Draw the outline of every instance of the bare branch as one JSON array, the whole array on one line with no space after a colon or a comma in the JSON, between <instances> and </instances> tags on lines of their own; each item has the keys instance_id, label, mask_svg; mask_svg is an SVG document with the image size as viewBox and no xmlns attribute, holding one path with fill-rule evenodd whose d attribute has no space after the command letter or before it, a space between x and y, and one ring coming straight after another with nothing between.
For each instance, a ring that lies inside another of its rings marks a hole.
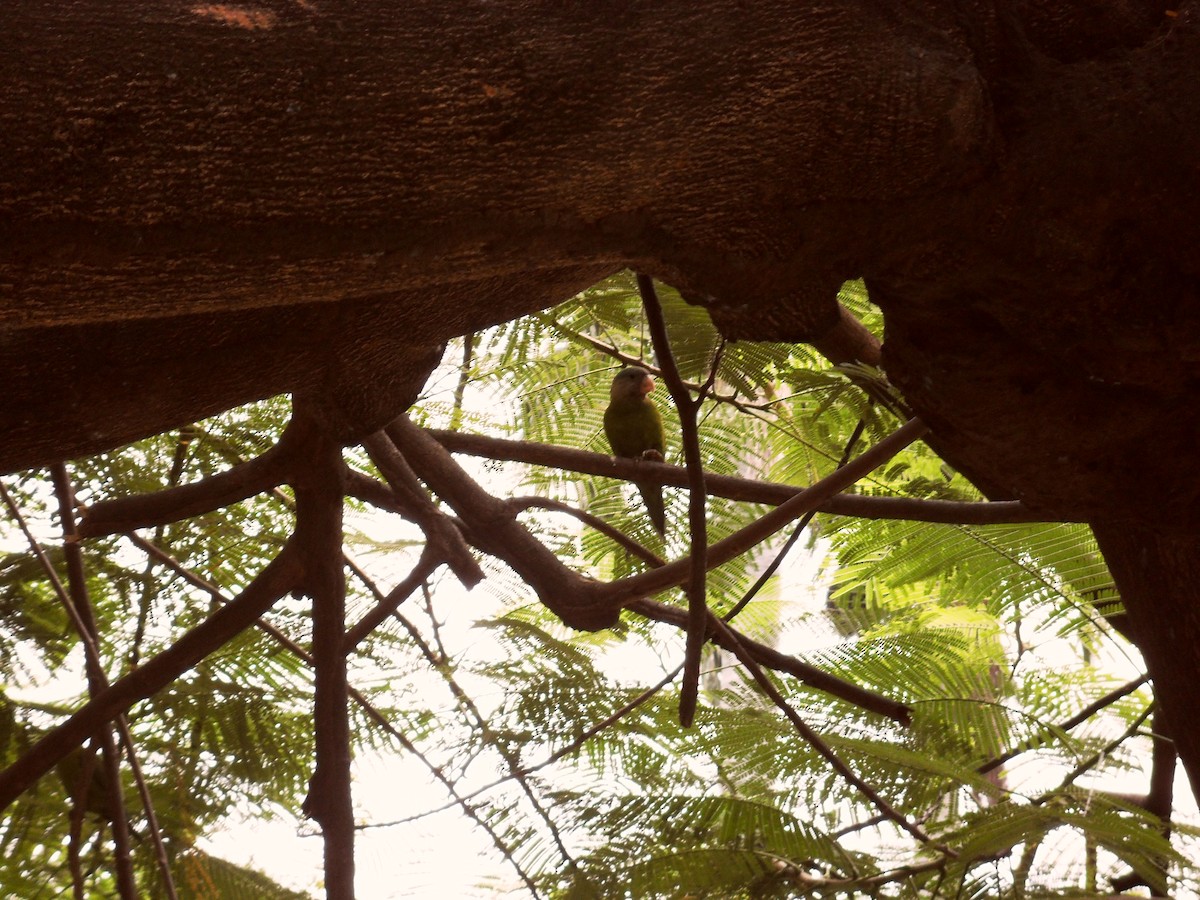
<instances>
[{"instance_id":1,"label":"bare branch","mask_svg":"<svg viewBox=\"0 0 1200 900\"><path fill-rule=\"evenodd\" d=\"M540 599L568 625L586 630L598 630L615 624L621 607L602 594L603 584L582 576L562 564L555 555L515 520L513 511L506 503L483 490L456 464L447 451L424 431L402 416L389 425L387 430L416 474L440 497L452 507L468 527L468 539L476 546L507 562L533 587Z\"/></svg>"},{"instance_id":2,"label":"bare branch","mask_svg":"<svg viewBox=\"0 0 1200 900\"><path fill-rule=\"evenodd\" d=\"M749 655L760 665L791 675L814 689L822 691L870 712L877 713L903 725L911 724L911 710L908 706L849 682L769 646L752 640L727 626L728 633L734 635ZM649 619L673 625L682 629L687 626L687 611L682 608L643 598L628 605L628 610ZM711 635L712 643L732 651L735 647L725 633L717 631Z\"/></svg>"},{"instance_id":3,"label":"bare branch","mask_svg":"<svg viewBox=\"0 0 1200 900\"><path fill-rule=\"evenodd\" d=\"M699 398L693 400L680 375L673 356L662 310L651 277L639 273L636 278L652 340L662 374L678 413L689 491L689 513L690 563L686 589L689 614L679 712L681 725L691 727L698 700L700 662L706 637L708 613L706 594L707 550L707 497L704 472L699 440L697 413L703 397L703 388Z\"/></svg>"},{"instance_id":4,"label":"bare branch","mask_svg":"<svg viewBox=\"0 0 1200 900\"><path fill-rule=\"evenodd\" d=\"M448 451L478 457L521 462L631 481L637 478L674 487L689 486L685 468L664 463L626 460L578 449L441 430L428 431ZM1019 501L965 502L839 494L821 502L816 511L830 514L873 519L879 518L935 522L947 524L1005 524L1068 520L1039 516ZM796 486L706 473L705 482L709 495L739 501L779 505L806 489ZM380 504L384 501L377 491L365 488L360 493L352 482L351 489L355 497Z\"/></svg>"},{"instance_id":5,"label":"bare branch","mask_svg":"<svg viewBox=\"0 0 1200 900\"><path fill-rule=\"evenodd\" d=\"M237 465L228 470L195 483L180 486L153 493L102 501L84 510L79 530L81 537L95 537L178 521L234 504L252 496L269 491L287 480L293 446L301 442L300 428L294 418L275 445L260 456Z\"/></svg>"},{"instance_id":6,"label":"bare branch","mask_svg":"<svg viewBox=\"0 0 1200 900\"><path fill-rule=\"evenodd\" d=\"M234 601L185 634L169 648L150 659L140 668L119 679L85 704L65 721L45 735L0 774L0 810L6 808L22 793L98 728L129 709L136 702L151 696L248 627L280 597L297 586L305 567L292 539Z\"/></svg>"},{"instance_id":7,"label":"bare branch","mask_svg":"<svg viewBox=\"0 0 1200 900\"><path fill-rule=\"evenodd\" d=\"M61 597L77 629L84 648L85 664L90 696L94 698L109 686L99 649L99 638L87 585L83 557L76 524L74 492L65 465L60 462L51 467L63 536L63 550L67 565L70 596ZM132 865L128 816L121 787L120 756L112 729L106 725L96 730L95 739L99 742L109 795L114 854L118 890L123 900L137 900L137 888Z\"/></svg>"},{"instance_id":8,"label":"bare branch","mask_svg":"<svg viewBox=\"0 0 1200 900\"><path fill-rule=\"evenodd\" d=\"M894 456L927 432L927 426L918 419L913 419L848 463L797 494L750 525L709 547L708 566L714 567L730 561L753 547L792 521L815 509L824 502ZM606 586L605 592L611 595L611 601L626 604L636 597L649 595L679 584L685 580L690 566L689 559L672 561L663 567L631 576Z\"/></svg>"},{"instance_id":9,"label":"bare branch","mask_svg":"<svg viewBox=\"0 0 1200 900\"><path fill-rule=\"evenodd\" d=\"M506 561L534 588L542 602L570 626L594 631L614 624L621 608L636 600L685 582L692 563L686 558L606 585L586 578L564 566L553 553L516 522L505 502L492 496L471 480L437 441L402 416L387 427L417 475L458 513L470 530L467 538L476 546ZM732 560L796 518L804 515L895 455L928 430L924 424L915 418L843 467L815 483L748 526L710 547L707 562L711 568Z\"/></svg>"},{"instance_id":10,"label":"bare branch","mask_svg":"<svg viewBox=\"0 0 1200 900\"><path fill-rule=\"evenodd\" d=\"M381 431L367 437L362 443L403 506L409 510L425 534L427 541L435 546L448 565L466 588L471 589L483 579L483 572L463 540L461 533L448 516L440 511L421 488L407 461L387 434Z\"/></svg>"},{"instance_id":11,"label":"bare branch","mask_svg":"<svg viewBox=\"0 0 1200 900\"><path fill-rule=\"evenodd\" d=\"M882 363L882 346L878 338L868 329L842 304L838 302L838 318L834 325L821 336L810 342L820 353L836 365L847 363L860 363L878 368Z\"/></svg>"},{"instance_id":12,"label":"bare branch","mask_svg":"<svg viewBox=\"0 0 1200 900\"><path fill-rule=\"evenodd\" d=\"M1155 711L1156 704L1151 701L1120 736L1107 743L1104 747L1090 755L1067 774L1059 785L1032 799L1031 804L1038 805L1046 803L1069 788L1072 784L1099 764L1122 744L1138 733L1145 722Z\"/></svg>"},{"instance_id":13,"label":"bare branch","mask_svg":"<svg viewBox=\"0 0 1200 900\"><path fill-rule=\"evenodd\" d=\"M380 509L400 515L410 521L416 522L415 511L404 503L387 484L347 466L343 476L346 495L370 504Z\"/></svg>"},{"instance_id":14,"label":"bare branch","mask_svg":"<svg viewBox=\"0 0 1200 900\"><path fill-rule=\"evenodd\" d=\"M452 805L460 807L466 815L486 832L499 851L516 870L534 896L539 895L532 880L512 855L512 851L489 823L459 795L453 782L413 744L357 689L349 687L349 697L378 726L397 741L404 750L411 752L454 799ZM214 585L194 573L160 548L131 533L125 536L143 550L166 565L193 585L206 592L218 603L226 606L232 602ZM315 665L313 656L268 622L260 619L254 625L311 667Z\"/></svg>"},{"instance_id":15,"label":"bare branch","mask_svg":"<svg viewBox=\"0 0 1200 900\"><path fill-rule=\"evenodd\" d=\"M928 844L933 841L920 827L910 821L889 803L869 784L861 778L808 726L777 689L742 643L738 636L723 622L715 617L710 617L710 623L715 632L725 637L734 653L751 674L755 681L782 711L805 741L887 818L922 843ZM938 846L938 850L949 857L954 855L948 847Z\"/></svg>"},{"instance_id":16,"label":"bare branch","mask_svg":"<svg viewBox=\"0 0 1200 900\"><path fill-rule=\"evenodd\" d=\"M348 654L364 639L387 618L396 612L400 605L418 588L429 579L433 573L442 563L442 559L431 544L427 543L417 563L409 574L390 592L379 600L376 605L346 633L343 643L342 652Z\"/></svg>"},{"instance_id":17,"label":"bare branch","mask_svg":"<svg viewBox=\"0 0 1200 900\"><path fill-rule=\"evenodd\" d=\"M313 711L316 762L302 810L320 824L324 841L324 876L327 900L354 900L354 825L351 776L351 747L348 704L349 690L345 642L345 582L343 570L343 488L340 475L345 471L339 445L321 435L310 442L294 474L293 484L296 500L296 525L293 540L305 563L303 590L312 600L313 637L312 648L315 675Z\"/></svg>"}]
</instances>

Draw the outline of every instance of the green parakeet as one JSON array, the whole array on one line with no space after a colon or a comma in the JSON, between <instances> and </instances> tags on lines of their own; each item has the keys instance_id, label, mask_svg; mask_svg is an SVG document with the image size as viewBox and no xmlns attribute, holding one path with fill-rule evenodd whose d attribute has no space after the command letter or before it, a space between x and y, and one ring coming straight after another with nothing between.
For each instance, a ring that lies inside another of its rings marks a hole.
<instances>
[{"instance_id":1,"label":"green parakeet","mask_svg":"<svg viewBox=\"0 0 1200 900\"><path fill-rule=\"evenodd\" d=\"M617 457L662 461L665 450L665 436L660 414L648 395L654 390L654 381L646 370L638 367L628 367L615 374L610 391L610 402L604 413L604 430L613 453ZM661 485L635 481L655 528L660 535L665 533L665 511Z\"/></svg>"}]
</instances>

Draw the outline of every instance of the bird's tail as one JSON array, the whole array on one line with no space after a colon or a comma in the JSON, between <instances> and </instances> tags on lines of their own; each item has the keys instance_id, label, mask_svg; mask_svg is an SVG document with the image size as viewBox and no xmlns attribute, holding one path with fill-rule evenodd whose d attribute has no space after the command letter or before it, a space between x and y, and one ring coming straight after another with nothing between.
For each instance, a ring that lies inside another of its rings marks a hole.
<instances>
[{"instance_id":1,"label":"bird's tail","mask_svg":"<svg viewBox=\"0 0 1200 900\"><path fill-rule=\"evenodd\" d=\"M665 535L665 508L661 484L638 482L637 486L655 529L661 535Z\"/></svg>"}]
</instances>

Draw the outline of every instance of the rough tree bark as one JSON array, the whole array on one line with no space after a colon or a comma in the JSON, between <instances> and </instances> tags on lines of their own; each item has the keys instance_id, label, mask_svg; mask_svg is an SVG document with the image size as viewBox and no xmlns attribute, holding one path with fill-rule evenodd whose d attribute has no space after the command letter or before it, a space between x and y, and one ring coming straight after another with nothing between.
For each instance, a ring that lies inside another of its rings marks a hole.
<instances>
[{"instance_id":1,"label":"rough tree bark","mask_svg":"<svg viewBox=\"0 0 1200 900\"><path fill-rule=\"evenodd\" d=\"M156 0L24 0L0 8L0 364L5 374L0 469L9 471L95 451L282 390L305 395L336 438L369 434L405 407L445 338L551 304L625 264L675 283L733 338L812 341L836 323L835 287L861 275L888 316L884 363L951 461L995 498L1017 498L1047 514L1096 522L1194 783L1200 785L1200 729L1188 728L1186 683L1200 667L1200 626L1187 603L1200 555L1200 482L1190 457L1200 426L1200 255L1200 13L1195 2L1002 0L854 0L828 5L722 0L473 3L289 0L212 4Z\"/></svg>"}]
</instances>

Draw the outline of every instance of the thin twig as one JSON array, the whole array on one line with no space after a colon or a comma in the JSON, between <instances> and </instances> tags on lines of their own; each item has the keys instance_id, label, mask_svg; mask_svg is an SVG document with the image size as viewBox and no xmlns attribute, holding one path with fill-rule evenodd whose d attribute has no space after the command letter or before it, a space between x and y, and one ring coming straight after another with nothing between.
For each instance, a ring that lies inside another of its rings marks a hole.
<instances>
[{"instance_id":1,"label":"thin twig","mask_svg":"<svg viewBox=\"0 0 1200 900\"><path fill-rule=\"evenodd\" d=\"M415 626L397 611L394 616L402 625L425 660L443 680L458 703L469 727L474 727L482 737L485 745L491 747L503 760L513 778L518 784L535 811L545 824L564 862L572 869L577 869L577 863L565 844L557 824L525 775L521 773L519 758L504 742L495 738L495 734L478 706L454 676L452 667L443 664L442 659L425 640ZM373 595L379 598L382 593L366 573L359 571L359 578Z\"/></svg>"},{"instance_id":2,"label":"thin twig","mask_svg":"<svg viewBox=\"0 0 1200 900\"><path fill-rule=\"evenodd\" d=\"M485 794L519 777L525 777L549 766L579 750L587 741L615 724L648 701L679 676L683 669L682 662L656 684L645 690L604 719L585 730L575 739L552 753L538 763L531 764L482 786L461 797L464 802ZM408 823L452 808L458 803L451 803L404 819L383 823L374 823L363 828L384 827Z\"/></svg>"},{"instance_id":3,"label":"thin twig","mask_svg":"<svg viewBox=\"0 0 1200 900\"><path fill-rule=\"evenodd\" d=\"M1056 726L1054 730L1061 733L1069 731L1086 721L1100 711L1137 690L1149 680L1147 674L1141 676L1111 691L1087 706L1078 713ZM976 771L980 774L986 774L1002 765L1016 756L1034 749L1042 743L1044 739L1031 738L1020 745L979 766Z\"/></svg>"},{"instance_id":4,"label":"thin twig","mask_svg":"<svg viewBox=\"0 0 1200 900\"><path fill-rule=\"evenodd\" d=\"M1031 800L1032 805L1040 805L1047 803L1054 797L1060 794L1107 757L1122 744L1140 731L1141 727L1154 711L1157 705L1152 701L1121 735L1108 743L1101 749L1090 755L1073 769L1058 786L1047 791Z\"/></svg>"},{"instance_id":5,"label":"thin twig","mask_svg":"<svg viewBox=\"0 0 1200 900\"><path fill-rule=\"evenodd\" d=\"M389 616L395 614L400 605L416 590L427 581L443 562L441 557L432 544L427 543L413 569L391 592L378 598L376 605L346 632L343 645L343 653L348 654ZM365 573L355 567L355 572L361 578L366 578Z\"/></svg>"},{"instance_id":6,"label":"thin twig","mask_svg":"<svg viewBox=\"0 0 1200 900\"><path fill-rule=\"evenodd\" d=\"M465 391L470 379L470 374L475 344L478 337L477 332L472 331L462 337L463 345L463 354L455 387L452 396L451 419L451 428L457 430L461 425L463 414L463 404Z\"/></svg>"},{"instance_id":7,"label":"thin twig","mask_svg":"<svg viewBox=\"0 0 1200 900\"><path fill-rule=\"evenodd\" d=\"M803 720L782 695L731 629L717 617L711 616L710 624L714 631L725 636L731 649L751 674L755 681L786 716L806 742L821 756L829 762L837 772L886 817L923 844L932 844L932 838L893 807L869 784L858 776ZM935 845L938 850L948 856L954 856L953 850L945 846Z\"/></svg>"},{"instance_id":8,"label":"thin twig","mask_svg":"<svg viewBox=\"0 0 1200 900\"><path fill-rule=\"evenodd\" d=\"M754 641L726 625L726 630L737 638L743 648L759 665L793 676L809 687L829 694L866 711L878 714L907 727L911 722L911 709L904 704L837 677L793 656L789 656L768 645ZM628 610L651 620L673 625L678 628L686 628L688 612L680 607L643 598L630 604ZM725 632L715 632L710 637L716 645L732 651L735 647Z\"/></svg>"},{"instance_id":9,"label":"thin twig","mask_svg":"<svg viewBox=\"0 0 1200 900\"><path fill-rule=\"evenodd\" d=\"M633 538L593 514L564 502L548 498L532 496L510 498L507 502L514 514L532 508L537 508L564 513L573 517L606 536L628 552L650 565L657 567L665 564L665 560Z\"/></svg>"},{"instance_id":10,"label":"thin twig","mask_svg":"<svg viewBox=\"0 0 1200 900\"><path fill-rule=\"evenodd\" d=\"M729 623L746 607L778 569L787 555L797 542L816 514L816 509L805 514L792 528L791 533L783 546L745 594L732 608L722 615L723 622ZM865 430L865 421L860 419L845 446L837 468L845 466L848 462L854 447Z\"/></svg>"},{"instance_id":11,"label":"thin twig","mask_svg":"<svg viewBox=\"0 0 1200 900\"><path fill-rule=\"evenodd\" d=\"M127 669L136 668L140 661L141 649L155 595L154 586L151 577L154 566L153 560L147 559L146 565L141 574L141 597L133 637L127 657ZM167 481L167 488L177 487L181 478L188 450L196 433L194 425L180 429ZM154 538L155 542L161 542L165 534L166 526L160 523L156 526Z\"/></svg>"},{"instance_id":12,"label":"thin twig","mask_svg":"<svg viewBox=\"0 0 1200 900\"><path fill-rule=\"evenodd\" d=\"M533 895L538 896L535 884L512 855L512 851L486 820L481 817L475 809L461 799L453 782L405 736L358 690L352 687L348 690L350 698L372 721L400 743L401 747L418 759L454 800L452 806L459 806L467 816L484 830L507 861L514 867ZM193 572L161 549L132 533L124 536L141 549L154 556L194 586L208 593L215 601L223 606L233 603L214 585ZM260 618L254 624L278 644L312 667L314 663L313 656L272 625Z\"/></svg>"},{"instance_id":13,"label":"thin twig","mask_svg":"<svg viewBox=\"0 0 1200 900\"><path fill-rule=\"evenodd\" d=\"M60 462L50 469L59 503L59 516L62 523L62 551L67 561L67 577L71 584L71 599L85 630L83 635L85 656L89 656L89 683L91 697L109 687L100 654L100 639L84 573L83 547L79 545L79 532L74 515L74 490L65 464ZM112 732L106 727L99 731L113 807L113 843L116 848L116 866L119 888L135 899L138 891L133 875L130 840L130 827L121 790L120 753ZM125 746L126 754L146 819L160 874L169 899L176 900L175 886L154 807L137 755L137 750L124 713L113 719L116 730Z\"/></svg>"}]
</instances>

